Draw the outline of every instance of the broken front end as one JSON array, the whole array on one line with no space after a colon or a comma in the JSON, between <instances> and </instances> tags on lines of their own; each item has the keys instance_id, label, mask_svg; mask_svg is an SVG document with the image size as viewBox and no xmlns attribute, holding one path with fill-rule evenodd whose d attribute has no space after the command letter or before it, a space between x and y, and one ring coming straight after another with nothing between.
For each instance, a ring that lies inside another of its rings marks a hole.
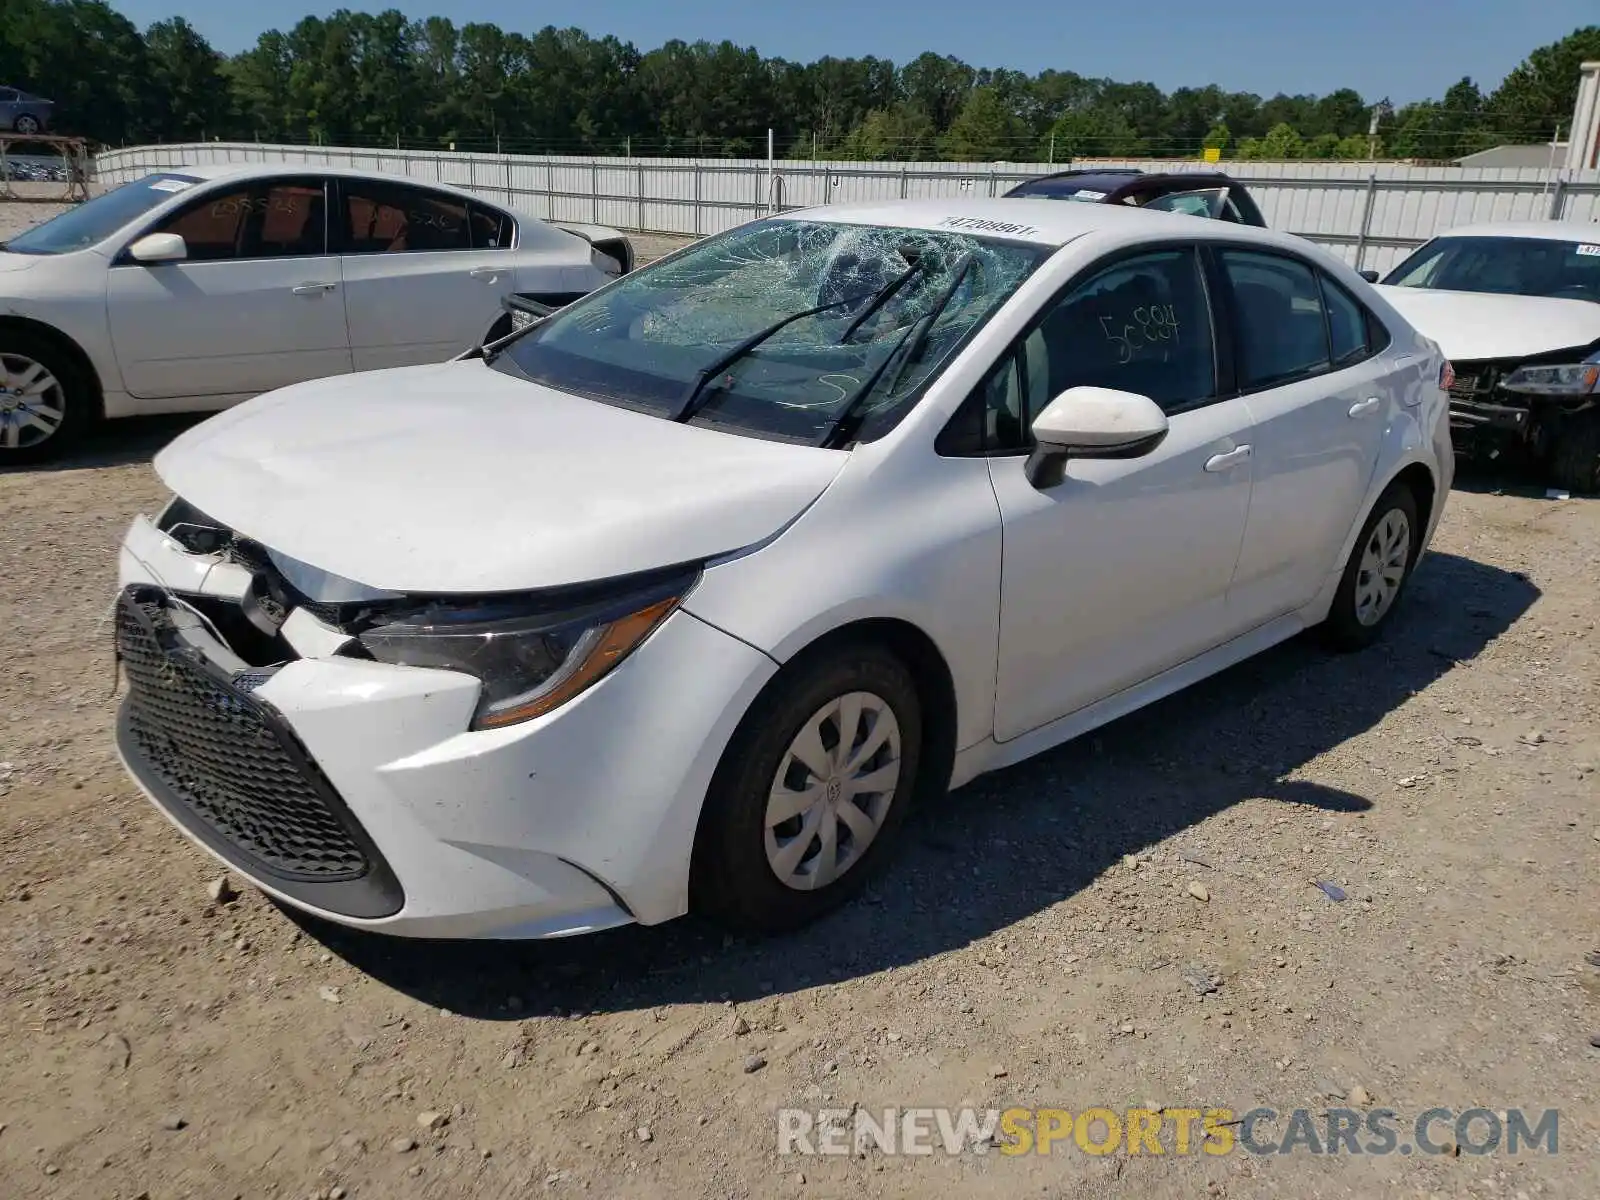
<instances>
[{"instance_id":1,"label":"broken front end","mask_svg":"<svg viewBox=\"0 0 1600 1200\"><path fill-rule=\"evenodd\" d=\"M1453 362L1455 380L1449 389L1451 436L1457 452L1472 459L1496 460L1506 455L1545 466L1555 484L1575 490L1594 491L1600 471L1600 343L1523 358Z\"/></svg>"}]
</instances>

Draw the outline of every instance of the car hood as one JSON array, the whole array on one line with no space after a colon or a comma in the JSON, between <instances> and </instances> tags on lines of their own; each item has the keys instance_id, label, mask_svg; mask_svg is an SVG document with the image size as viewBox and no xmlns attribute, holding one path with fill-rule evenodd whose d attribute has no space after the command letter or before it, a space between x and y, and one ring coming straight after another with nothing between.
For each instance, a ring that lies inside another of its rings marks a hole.
<instances>
[{"instance_id":1,"label":"car hood","mask_svg":"<svg viewBox=\"0 0 1600 1200\"><path fill-rule=\"evenodd\" d=\"M1460 361L1520 358L1573 347L1581 347L1600 339L1600 304L1583 300L1435 290L1410 287L1379 286L1382 296L1423 335L1438 343L1447 358Z\"/></svg>"},{"instance_id":2,"label":"car hood","mask_svg":"<svg viewBox=\"0 0 1600 1200\"><path fill-rule=\"evenodd\" d=\"M426 593L521 591L596 580L705 558L755 544L779 531L822 493L848 459L848 452L779 443L674 422L562 393L469 361L327 378L269 393L212 418L182 435L154 458L155 471L175 493L214 519L286 556L373 589Z\"/></svg>"}]
</instances>

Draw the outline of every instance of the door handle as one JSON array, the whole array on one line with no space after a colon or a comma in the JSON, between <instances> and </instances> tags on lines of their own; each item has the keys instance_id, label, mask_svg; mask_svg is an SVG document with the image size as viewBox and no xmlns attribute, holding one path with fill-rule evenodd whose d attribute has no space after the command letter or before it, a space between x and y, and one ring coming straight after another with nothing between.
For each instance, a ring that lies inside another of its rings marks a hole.
<instances>
[{"instance_id":1,"label":"door handle","mask_svg":"<svg viewBox=\"0 0 1600 1200\"><path fill-rule=\"evenodd\" d=\"M1352 405L1347 412L1350 418L1358 418L1374 412L1378 409L1382 402L1381 397L1370 397Z\"/></svg>"},{"instance_id":2,"label":"door handle","mask_svg":"<svg viewBox=\"0 0 1600 1200\"><path fill-rule=\"evenodd\" d=\"M478 267L471 269L468 273L470 278L492 281L504 273L504 269L495 267Z\"/></svg>"},{"instance_id":3,"label":"door handle","mask_svg":"<svg viewBox=\"0 0 1600 1200\"><path fill-rule=\"evenodd\" d=\"M308 282L291 288L292 294L299 296L316 296L334 290L337 284L329 282Z\"/></svg>"},{"instance_id":4,"label":"door handle","mask_svg":"<svg viewBox=\"0 0 1600 1200\"><path fill-rule=\"evenodd\" d=\"M1251 445L1240 445L1234 450L1212 456L1204 463L1204 471L1212 473L1225 472L1246 461L1251 457Z\"/></svg>"}]
</instances>

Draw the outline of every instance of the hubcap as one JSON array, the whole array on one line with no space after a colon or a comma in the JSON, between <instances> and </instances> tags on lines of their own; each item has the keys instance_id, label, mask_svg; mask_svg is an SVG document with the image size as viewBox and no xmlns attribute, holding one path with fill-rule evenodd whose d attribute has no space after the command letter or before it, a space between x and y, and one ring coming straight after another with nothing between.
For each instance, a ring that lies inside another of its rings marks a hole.
<instances>
[{"instance_id":1,"label":"hubcap","mask_svg":"<svg viewBox=\"0 0 1600 1200\"><path fill-rule=\"evenodd\" d=\"M25 448L41 443L56 433L65 418L65 398L60 382L44 365L21 354L0 351L0 450Z\"/></svg>"},{"instance_id":2,"label":"hubcap","mask_svg":"<svg viewBox=\"0 0 1600 1200\"><path fill-rule=\"evenodd\" d=\"M1404 579L1410 556L1411 542L1409 521L1404 511L1399 508L1388 510L1373 528L1362 553L1355 589L1356 618L1362 626L1372 626L1382 619L1392 605Z\"/></svg>"},{"instance_id":3,"label":"hubcap","mask_svg":"<svg viewBox=\"0 0 1600 1200\"><path fill-rule=\"evenodd\" d=\"M809 718L795 737L779 765L769 795L764 825L767 861L781 882L797 891L823 888L857 865L882 826L900 781L900 729L891 707L877 695L855 691L829 702Z\"/></svg>"}]
</instances>

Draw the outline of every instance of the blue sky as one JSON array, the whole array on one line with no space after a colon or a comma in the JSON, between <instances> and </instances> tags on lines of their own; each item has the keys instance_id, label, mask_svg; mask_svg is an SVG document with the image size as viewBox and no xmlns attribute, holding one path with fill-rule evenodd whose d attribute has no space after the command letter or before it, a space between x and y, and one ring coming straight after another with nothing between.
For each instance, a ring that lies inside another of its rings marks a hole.
<instances>
[{"instance_id":1,"label":"blue sky","mask_svg":"<svg viewBox=\"0 0 1600 1200\"><path fill-rule=\"evenodd\" d=\"M588 0L580 5L541 6L522 0L402 0L374 3L301 0L266 6L231 0L111 0L138 25L181 14L226 53L245 49L268 27L289 28L305 13L324 15L338 7L376 11L395 6L410 16L447 15L460 24L482 20L528 33L546 24L576 25L595 35L614 34L647 50L670 38L728 40L793 60L872 54L902 62L926 49L955 55L974 65L1013 68L1031 73L1049 67L1122 80L1148 79L1165 89L1210 83L1262 94L1327 91L1349 85L1372 99L1387 95L1397 103L1439 95L1465 73L1489 90L1532 49L1600 19L1595 0L1296 0L1211 2L1201 0L811 0L766 3L707 0Z\"/></svg>"}]
</instances>

